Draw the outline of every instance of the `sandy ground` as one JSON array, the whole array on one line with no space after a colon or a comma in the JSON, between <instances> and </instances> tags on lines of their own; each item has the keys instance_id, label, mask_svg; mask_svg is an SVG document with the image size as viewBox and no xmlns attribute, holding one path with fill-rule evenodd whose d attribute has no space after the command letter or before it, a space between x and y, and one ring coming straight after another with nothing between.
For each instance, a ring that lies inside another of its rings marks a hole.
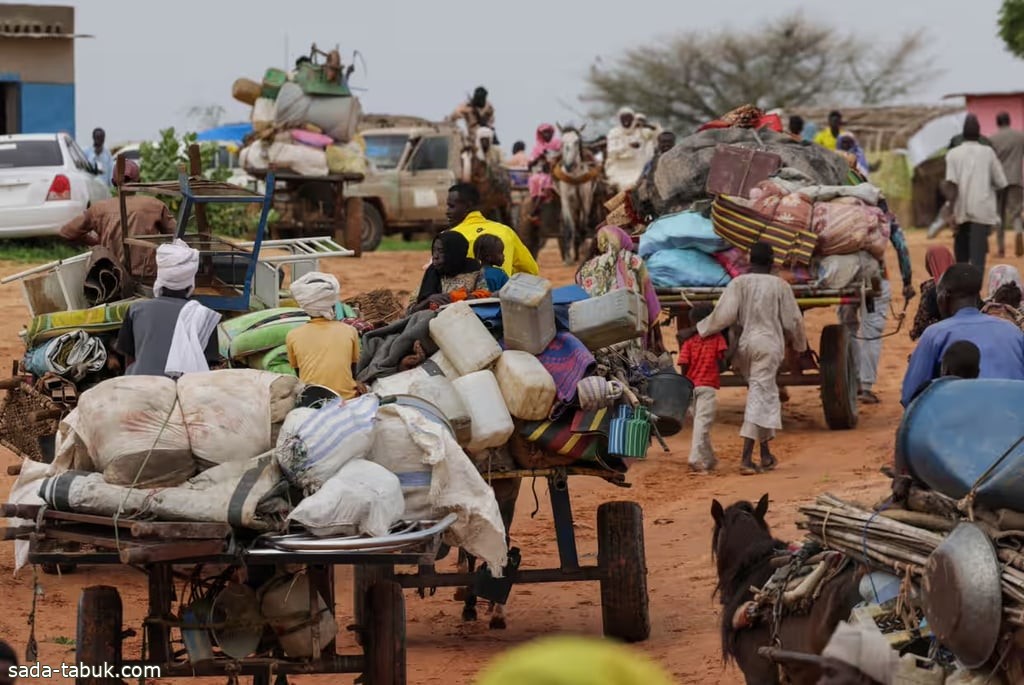
<instances>
[{"instance_id":1,"label":"sandy ground","mask_svg":"<svg viewBox=\"0 0 1024 685\"><path fill-rule=\"evenodd\" d=\"M891 444L900 415L899 388L911 344L906 334L916 301L901 332L885 340L877 390L883 403L862 409L860 424L855 431L831 432L824 424L817 388L794 388L784 411L784 428L773 447L781 462L776 472L749 478L738 474L741 423L746 390L723 389L713 440L722 462L718 474L694 475L686 470L690 430L670 439L670 454L652 448L648 461L635 465L629 475L630 489L619 489L597 479L577 478L571 484L581 562L596 561L596 509L603 501L637 500L644 508L652 626L651 639L637 647L664 665L680 683L742 683L739 672L722 664L718 639L719 611L712 594L715 580L710 553L710 502L715 497L726 503L771 494L770 521L779 537L795 539L797 508L824 490L869 502L884 494L888 482L877 471L891 456ZM460 606L446 589L425 600L407 592L409 683L469 683L485 663L504 650L540 636L563 632L597 636L601 633L600 601L597 583L522 586L514 589L508 607L508 630L490 631L484 613L478 623L466 624L460 620ZM117 584L124 599L126 625L140 630L145 604L145 579L139 572L126 568L91 567L63 577L39 575L41 585L36 632L44 665L73 660L77 597L83 587L96 584ZM358 260L338 260L325 266L340 275L344 293L351 294L385 286L412 289L418 284L425 253L375 253ZM557 566L557 555L545 481L536 482L540 511L531 519L534 503L529 483L524 484L512 533L513 543L523 550L524 567ZM30 567L13 578L12 544L0 544L0 635L22 651L27 637L33 573ZM0 306L5 315L0 326L0 361L23 353L16 334L28 319L17 286L0 287ZM572 275L549 245L541 260L543 273L558 284L570 282ZM339 627L350 624L350 572L338 571ZM817 310L807 316L809 338L816 343L821 327L835 321L834 310ZM923 280L924 235L911 235L916 283ZM0 451L0 474L16 461L12 454ZM6 495L13 478L0 475L0 496ZM140 638L130 638L125 650L137 653ZM892 263L893 291L899 293L898 274ZM0 264L0 273L12 273L16 267ZM314 682L310 676L294 682Z\"/></svg>"}]
</instances>

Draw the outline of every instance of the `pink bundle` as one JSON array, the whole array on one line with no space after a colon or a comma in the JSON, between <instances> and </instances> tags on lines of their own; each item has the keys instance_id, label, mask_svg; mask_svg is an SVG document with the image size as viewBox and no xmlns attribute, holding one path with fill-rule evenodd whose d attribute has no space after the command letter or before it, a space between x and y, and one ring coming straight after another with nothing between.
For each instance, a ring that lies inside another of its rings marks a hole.
<instances>
[{"instance_id":1,"label":"pink bundle","mask_svg":"<svg viewBox=\"0 0 1024 685\"><path fill-rule=\"evenodd\" d=\"M818 252L823 255L849 254L864 250L879 260L883 258L886 245L889 239L889 223L884 213L876 207L872 207L854 198L839 198L830 202L820 202L814 205L811 228L819 237L818 244Z\"/></svg>"}]
</instances>

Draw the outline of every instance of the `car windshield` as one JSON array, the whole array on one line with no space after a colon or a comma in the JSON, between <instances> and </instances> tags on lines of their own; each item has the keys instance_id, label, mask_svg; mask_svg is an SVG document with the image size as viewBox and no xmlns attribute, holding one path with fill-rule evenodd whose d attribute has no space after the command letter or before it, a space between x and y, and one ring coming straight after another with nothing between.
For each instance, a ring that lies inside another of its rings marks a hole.
<instances>
[{"instance_id":1,"label":"car windshield","mask_svg":"<svg viewBox=\"0 0 1024 685\"><path fill-rule=\"evenodd\" d=\"M396 134L389 135L368 135L364 136L367 158L379 169L393 169L397 168L408 139L408 135Z\"/></svg>"},{"instance_id":2,"label":"car windshield","mask_svg":"<svg viewBox=\"0 0 1024 685\"><path fill-rule=\"evenodd\" d=\"M59 143L55 140L15 140L11 141L0 141L0 168L47 167L63 166L63 159Z\"/></svg>"}]
</instances>

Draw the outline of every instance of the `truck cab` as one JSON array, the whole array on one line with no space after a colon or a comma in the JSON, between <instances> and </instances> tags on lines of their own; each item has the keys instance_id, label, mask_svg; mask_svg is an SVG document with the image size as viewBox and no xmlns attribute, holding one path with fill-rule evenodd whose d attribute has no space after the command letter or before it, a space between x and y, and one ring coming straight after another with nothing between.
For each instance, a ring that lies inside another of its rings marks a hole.
<instances>
[{"instance_id":1,"label":"truck cab","mask_svg":"<svg viewBox=\"0 0 1024 685\"><path fill-rule=\"evenodd\" d=\"M450 124L430 122L410 117L368 118L369 127L360 130L366 146L369 169L363 181L348 186L346 196L363 198L364 205L363 250L375 250L384 235L402 232L405 236L417 232L433 232L446 224L447 190L461 177L461 156L464 137L459 129Z\"/></svg>"}]
</instances>

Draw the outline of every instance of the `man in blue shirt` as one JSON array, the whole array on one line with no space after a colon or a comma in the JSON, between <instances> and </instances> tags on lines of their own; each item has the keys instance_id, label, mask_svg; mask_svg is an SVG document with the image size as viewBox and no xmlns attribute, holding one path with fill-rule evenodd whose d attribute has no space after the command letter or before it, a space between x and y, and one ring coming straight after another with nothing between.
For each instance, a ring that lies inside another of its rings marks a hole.
<instances>
[{"instance_id":1,"label":"man in blue shirt","mask_svg":"<svg viewBox=\"0 0 1024 685\"><path fill-rule=\"evenodd\" d=\"M973 265L962 263L950 267L941 278L937 288L939 310L944 318L926 329L912 355L902 385L901 402L905 407L911 402L918 388L928 381L939 376L942 357L949 346L960 339L974 344L980 352L980 378L1024 380L1024 335L1018 327L1007 321L981 313L978 308L983 275L980 269Z\"/></svg>"},{"instance_id":2,"label":"man in blue shirt","mask_svg":"<svg viewBox=\"0 0 1024 685\"><path fill-rule=\"evenodd\" d=\"M112 183L113 165L113 158L110 152L105 146L105 131L101 128L96 128L93 132L93 145L85 150L86 159L100 171L100 176L109 187Z\"/></svg>"}]
</instances>

